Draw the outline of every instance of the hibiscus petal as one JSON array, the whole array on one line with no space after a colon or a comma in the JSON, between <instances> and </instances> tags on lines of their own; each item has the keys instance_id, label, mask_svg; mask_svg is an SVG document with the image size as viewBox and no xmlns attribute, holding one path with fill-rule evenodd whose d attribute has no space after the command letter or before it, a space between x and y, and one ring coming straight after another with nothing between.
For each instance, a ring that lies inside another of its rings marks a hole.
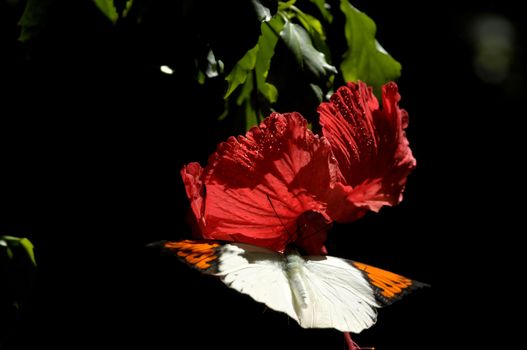
<instances>
[{"instance_id":1,"label":"hibiscus petal","mask_svg":"<svg viewBox=\"0 0 527 350\"><path fill-rule=\"evenodd\" d=\"M336 185L328 200L328 213L335 221L352 221L363 215L368 210L378 211L384 205L394 205L400 203L408 174L415 166L415 160L411 152L404 130L408 124L408 114L397 106L400 98L396 83L388 83L382 88L383 109L379 109L379 104L372 91L365 83L349 83L347 87L342 87L330 98L330 102L321 104L318 110L323 134L330 142L333 152L338 162L340 183Z\"/></svg>"},{"instance_id":2,"label":"hibiscus petal","mask_svg":"<svg viewBox=\"0 0 527 350\"><path fill-rule=\"evenodd\" d=\"M183 180L188 198L189 198L193 215L196 220L192 224L197 224L199 231L203 232L205 229L203 218L204 206L204 190L202 178L203 174L203 169L198 163L193 162L183 167L180 173Z\"/></svg>"},{"instance_id":3,"label":"hibiscus petal","mask_svg":"<svg viewBox=\"0 0 527 350\"><path fill-rule=\"evenodd\" d=\"M218 146L217 150L210 158L203 176L206 196L196 199L194 213L203 224L203 238L230 240L254 244L277 250L282 250L304 232L296 220L305 213L311 211L324 213L325 203L319 199L325 196L336 180L337 172L336 161L332 155L330 145L326 140L315 135L308 129L306 120L298 113L279 114L275 112L257 127L251 129L245 136L232 137ZM308 250L322 250L320 239L313 233L314 244L306 235L301 243L309 246ZM199 189L198 182L186 180L187 192L192 201L194 191ZM204 205L201 210L199 199L204 197ZM188 174L189 164L183 178ZM198 173L192 168L193 175Z\"/></svg>"}]
</instances>

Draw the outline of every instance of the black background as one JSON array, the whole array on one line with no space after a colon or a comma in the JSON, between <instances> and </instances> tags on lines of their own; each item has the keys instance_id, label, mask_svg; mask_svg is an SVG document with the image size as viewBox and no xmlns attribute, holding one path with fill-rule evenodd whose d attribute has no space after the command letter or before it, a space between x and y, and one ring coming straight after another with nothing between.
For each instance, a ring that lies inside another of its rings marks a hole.
<instances>
[{"instance_id":1,"label":"black background","mask_svg":"<svg viewBox=\"0 0 527 350\"><path fill-rule=\"evenodd\" d=\"M144 248L150 241L189 237L185 216L188 204L178 170L189 161L202 162L233 131L211 121L215 117L207 114L217 101L208 101L206 91L197 92L186 77L163 75L158 68L167 60L178 63L178 53L189 45L183 26L170 22L170 10L178 6L166 4L142 30L129 25L114 29L88 1L58 8L44 35L29 47L17 42L20 7L1 4L0 131L0 233L28 237L33 241L38 262L38 281L31 312L20 335L20 348L128 348L132 346L149 349L228 348L245 349L266 348L342 349L344 339L334 330L301 330L295 323L215 281L201 276L174 260ZM385 349L431 349L474 345L491 330L496 331L492 316L481 316L477 335L465 333L475 323L470 320L492 301L491 292L482 292L484 284L497 285L500 281L489 260L502 250L501 239L484 238L480 231L498 222L500 234L508 231L500 216L509 208L501 192L518 182L520 175L509 168L516 142L514 126L521 117L520 102L524 97L524 27L519 10L504 2L451 2L415 3L357 1L353 3L377 22L379 42L404 66L399 83L403 105L410 113L408 136L419 166L409 179L403 204L347 225L334 225L327 248L334 255L366 262L432 284L380 312L379 323L355 338L362 345ZM483 83L474 72L470 27L476 17L489 13L503 16L512 22L517 34L511 75L504 83Z\"/></svg>"}]
</instances>

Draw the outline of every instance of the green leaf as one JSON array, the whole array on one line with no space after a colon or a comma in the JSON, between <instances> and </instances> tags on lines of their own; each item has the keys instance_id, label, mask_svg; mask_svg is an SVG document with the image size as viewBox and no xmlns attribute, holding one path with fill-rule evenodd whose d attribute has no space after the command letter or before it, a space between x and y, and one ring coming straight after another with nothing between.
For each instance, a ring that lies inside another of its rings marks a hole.
<instances>
[{"instance_id":1,"label":"green leaf","mask_svg":"<svg viewBox=\"0 0 527 350\"><path fill-rule=\"evenodd\" d=\"M125 7L122 13L122 17L125 18L129 13L131 9L133 2L133 0L128 0L126 3Z\"/></svg>"},{"instance_id":2,"label":"green leaf","mask_svg":"<svg viewBox=\"0 0 527 350\"><path fill-rule=\"evenodd\" d=\"M377 94L382 85L389 81L397 79L400 75L401 65L385 51L375 38L376 30L376 25L367 15L361 12L354 7L346 0L341 0L341 5L340 7L346 18L345 30L345 34L348 44L348 50L345 54L340 67L345 81L354 81L361 80L373 86Z\"/></svg>"},{"instance_id":3,"label":"green leaf","mask_svg":"<svg viewBox=\"0 0 527 350\"><path fill-rule=\"evenodd\" d=\"M332 23L333 19L333 17L326 7L326 4L325 0L310 0L311 2L315 4L321 13L324 18L328 23Z\"/></svg>"},{"instance_id":4,"label":"green leaf","mask_svg":"<svg viewBox=\"0 0 527 350\"><path fill-rule=\"evenodd\" d=\"M276 45L280 37L279 33L284 26L284 22L281 16L274 16L270 21L261 23L261 32L257 44L244 55L237 63L233 69L227 76L228 87L224 98L233 100L238 107L242 109L245 120L245 125L247 129L253 126L263 119L270 108L270 104L277 102L278 92L275 86L267 82L268 75ZM228 113L234 113L233 109L229 109L229 103L226 103L225 112L219 117L224 120ZM238 96L232 96L236 90Z\"/></svg>"},{"instance_id":5,"label":"green leaf","mask_svg":"<svg viewBox=\"0 0 527 350\"><path fill-rule=\"evenodd\" d=\"M245 129L248 130L254 125L258 124L259 118L259 112L256 105L256 98L250 98L255 95L254 86L254 82L253 73L248 76L247 82L242 89L238 98L236 102L240 106L242 106L244 110L245 122Z\"/></svg>"},{"instance_id":6,"label":"green leaf","mask_svg":"<svg viewBox=\"0 0 527 350\"><path fill-rule=\"evenodd\" d=\"M257 86L263 95L267 97L270 102L275 102L277 95L276 88L270 84L266 82L274 50L278 40L278 35L283 25L279 16L276 16L268 22L261 23L261 34L255 47L249 50L237 63L233 69L226 78L228 86L225 98L228 98L238 86L245 83L248 75L254 70L256 70Z\"/></svg>"},{"instance_id":7,"label":"green leaf","mask_svg":"<svg viewBox=\"0 0 527 350\"><path fill-rule=\"evenodd\" d=\"M306 30L311 33L316 33L325 39L325 34L323 28L323 27L319 20L312 16L303 12L299 9L296 9L298 18L301 23Z\"/></svg>"},{"instance_id":8,"label":"green leaf","mask_svg":"<svg viewBox=\"0 0 527 350\"><path fill-rule=\"evenodd\" d=\"M285 2L281 1L278 2L278 11L281 11L286 10L292 7L296 2L296 0L290 0Z\"/></svg>"},{"instance_id":9,"label":"green leaf","mask_svg":"<svg viewBox=\"0 0 527 350\"><path fill-rule=\"evenodd\" d=\"M245 83L242 86L236 99L236 104L239 106L243 105L244 102L250 99L254 89L254 80L253 75L252 73L247 75L247 79Z\"/></svg>"},{"instance_id":10,"label":"green leaf","mask_svg":"<svg viewBox=\"0 0 527 350\"><path fill-rule=\"evenodd\" d=\"M229 114L234 114L240 117L240 121L243 119L244 123L243 127L247 130L258 123L259 115L254 98L257 92L254 85L254 74L248 74L246 81L241 87L238 92L238 96L235 102L237 108L231 108L229 101L226 100L224 113L217 119L224 120Z\"/></svg>"},{"instance_id":11,"label":"green leaf","mask_svg":"<svg viewBox=\"0 0 527 350\"><path fill-rule=\"evenodd\" d=\"M258 111L255 110L251 104L247 101L245 105L245 118L246 122L245 129L249 130L254 126L258 125L260 117Z\"/></svg>"},{"instance_id":12,"label":"green leaf","mask_svg":"<svg viewBox=\"0 0 527 350\"><path fill-rule=\"evenodd\" d=\"M29 258L33 265L36 266L36 262L33 249L33 246L29 239L25 238L21 238L10 236L0 236L0 246L7 247L7 254L10 259L14 258L13 250L17 251L21 250L19 248L27 254L27 258Z\"/></svg>"},{"instance_id":13,"label":"green leaf","mask_svg":"<svg viewBox=\"0 0 527 350\"><path fill-rule=\"evenodd\" d=\"M259 50L255 66L257 87L261 94L271 103L276 102L278 94L276 87L271 84L266 82L271 64L271 60L274 54L274 51L279 38L278 33L283 29L283 22L279 16L277 16L267 23L262 24L262 32L258 42Z\"/></svg>"},{"instance_id":14,"label":"green leaf","mask_svg":"<svg viewBox=\"0 0 527 350\"><path fill-rule=\"evenodd\" d=\"M321 103L323 99L323 94L322 90L318 85L311 83L309 85L317 99L318 99L319 103Z\"/></svg>"},{"instance_id":15,"label":"green leaf","mask_svg":"<svg viewBox=\"0 0 527 350\"><path fill-rule=\"evenodd\" d=\"M18 40L22 42L27 42L36 35L37 35L41 28L44 24L47 19L48 10L50 6L55 0L28 0L25 7L24 11L18 23L21 28L21 31Z\"/></svg>"},{"instance_id":16,"label":"green leaf","mask_svg":"<svg viewBox=\"0 0 527 350\"><path fill-rule=\"evenodd\" d=\"M228 98L232 93L239 85L244 84L246 80L248 75L254 68L256 63L256 59L259 48L258 44L248 51L237 63L231 72L227 75L226 80L228 83L228 87L224 98Z\"/></svg>"},{"instance_id":17,"label":"green leaf","mask_svg":"<svg viewBox=\"0 0 527 350\"><path fill-rule=\"evenodd\" d=\"M130 10L134 0L127 0L122 12L122 16L120 16L114 3L114 0L92 0L99 9L111 22L115 24L120 17L126 17Z\"/></svg>"},{"instance_id":18,"label":"green leaf","mask_svg":"<svg viewBox=\"0 0 527 350\"><path fill-rule=\"evenodd\" d=\"M298 63L303 70L308 70L314 74L318 78L337 72L336 68L327 62L324 54L313 47L312 42L307 32L301 26L288 21L287 20L280 35L289 49L294 55Z\"/></svg>"},{"instance_id":19,"label":"green leaf","mask_svg":"<svg viewBox=\"0 0 527 350\"><path fill-rule=\"evenodd\" d=\"M25 250L33 264L34 265L36 266L36 262L34 254L34 249L33 245L29 239L25 238L21 238L20 240L20 244Z\"/></svg>"},{"instance_id":20,"label":"green leaf","mask_svg":"<svg viewBox=\"0 0 527 350\"><path fill-rule=\"evenodd\" d=\"M296 13L296 15L302 26L306 29L310 36L316 49L320 51L329 58L330 54L330 51L326 43L326 37L323 26L320 21L316 18L310 15L305 13L299 9L295 7L292 8Z\"/></svg>"},{"instance_id":21,"label":"green leaf","mask_svg":"<svg viewBox=\"0 0 527 350\"><path fill-rule=\"evenodd\" d=\"M205 84L206 77L205 73L201 70L198 69L196 73L196 81L201 85Z\"/></svg>"},{"instance_id":22,"label":"green leaf","mask_svg":"<svg viewBox=\"0 0 527 350\"><path fill-rule=\"evenodd\" d=\"M218 117L218 120L221 121L225 120L230 113L230 110L228 101L225 101L224 110L222 114Z\"/></svg>"},{"instance_id":23,"label":"green leaf","mask_svg":"<svg viewBox=\"0 0 527 350\"><path fill-rule=\"evenodd\" d=\"M112 23L116 23L116 22L119 17L115 7L114 2L113 0L93 0L95 4L99 9Z\"/></svg>"}]
</instances>

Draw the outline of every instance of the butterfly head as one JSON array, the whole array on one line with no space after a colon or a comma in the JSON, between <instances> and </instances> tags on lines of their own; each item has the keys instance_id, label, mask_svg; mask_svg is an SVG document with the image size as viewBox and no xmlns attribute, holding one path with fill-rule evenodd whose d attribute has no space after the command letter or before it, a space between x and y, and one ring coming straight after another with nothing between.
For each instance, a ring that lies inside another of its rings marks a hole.
<instances>
[{"instance_id":1,"label":"butterfly head","mask_svg":"<svg viewBox=\"0 0 527 350\"><path fill-rule=\"evenodd\" d=\"M284 252L286 253L293 252L294 250L303 255L325 255L327 252L324 245L327 237L327 232L333 223L320 213L312 211L305 211L296 221L296 225L295 229L291 234L288 230L289 235Z\"/></svg>"}]
</instances>

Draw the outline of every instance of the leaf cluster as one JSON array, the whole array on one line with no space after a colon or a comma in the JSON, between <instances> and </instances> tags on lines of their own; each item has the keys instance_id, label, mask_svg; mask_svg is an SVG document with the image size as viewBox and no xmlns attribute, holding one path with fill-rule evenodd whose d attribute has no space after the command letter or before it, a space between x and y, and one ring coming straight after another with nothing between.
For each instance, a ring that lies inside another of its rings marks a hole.
<instances>
[{"instance_id":1,"label":"leaf cluster","mask_svg":"<svg viewBox=\"0 0 527 350\"><path fill-rule=\"evenodd\" d=\"M162 36L171 39L165 45L179 45L179 57L168 57L166 72L172 72L177 80L188 74L214 99L223 99L222 108L217 111L217 119L229 121L241 131L255 125L273 111L299 111L312 122L316 119L316 106L337 86L349 81L361 80L373 86L378 94L383 83L399 78L401 65L387 53L376 39L376 25L366 14L358 10L347 0L252 0L221 2L210 0L186 0L167 8L163 21L173 21L174 32ZM163 7L162 3L137 0L92 0L93 6L110 22L117 27L143 26L151 21L156 10ZM37 38L61 0L27 0L25 10L19 22L21 27L20 40L27 43Z\"/></svg>"}]
</instances>

